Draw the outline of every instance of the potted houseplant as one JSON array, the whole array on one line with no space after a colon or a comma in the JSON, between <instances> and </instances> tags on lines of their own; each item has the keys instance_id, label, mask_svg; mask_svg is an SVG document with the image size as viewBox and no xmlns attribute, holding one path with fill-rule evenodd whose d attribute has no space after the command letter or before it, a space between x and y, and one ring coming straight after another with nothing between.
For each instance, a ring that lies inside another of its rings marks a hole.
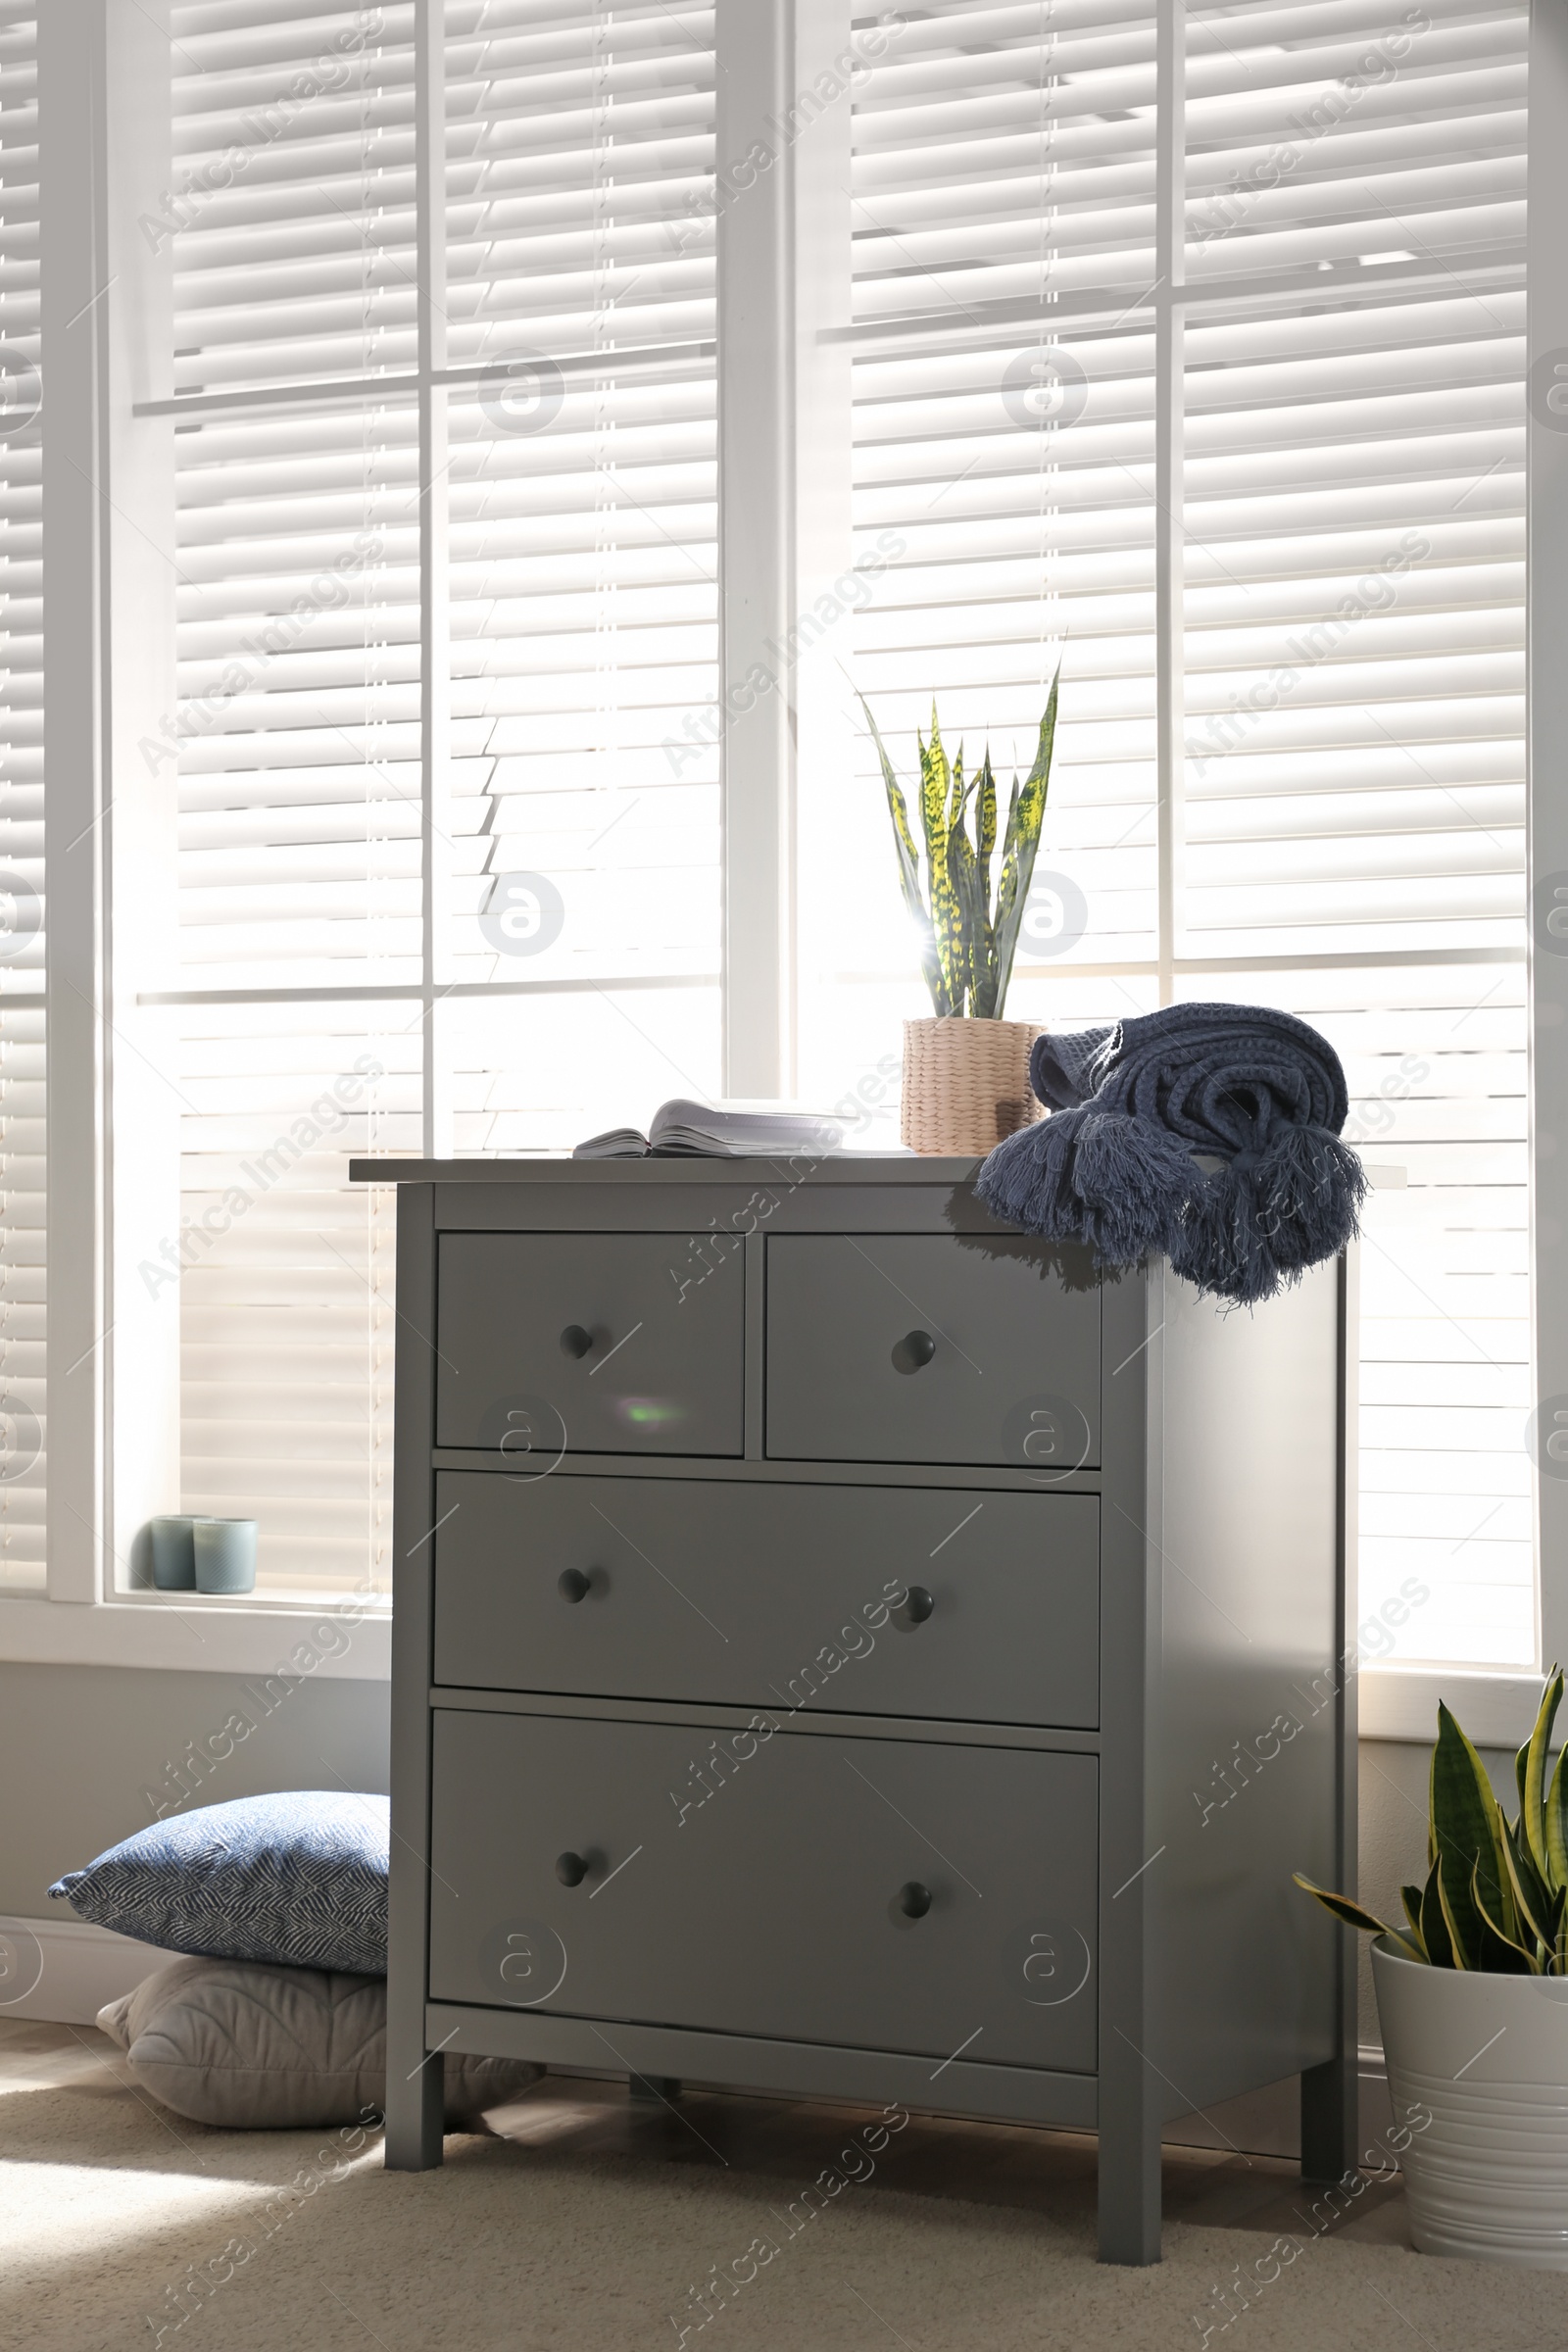
<instances>
[{"instance_id":1,"label":"potted houseplant","mask_svg":"<svg viewBox=\"0 0 1568 2352\"><path fill-rule=\"evenodd\" d=\"M869 708L861 701L878 751L894 831L904 900L919 935L921 967L931 997L932 1017L906 1021L901 1130L904 1143L921 1153L982 1154L1042 1112L1029 1085L1029 1054L1040 1026L1002 1017L1027 902L1048 794L1057 705L1058 669L1040 727L1035 762L1025 782L1013 779L994 898L990 871L998 835L998 793L988 746L978 769L965 781L962 747L950 767L933 706L929 742L917 737L920 772L918 803L926 862L925 877L903 792Z\"/></svg>"},{"instance_id":2,"label":"potted houseplant","mask_svg":"<svg viewBox=\"0 0 1568 2352\"><path fill-rule=\"evenodd\" d=\"M1424 1884L1403 1887L1404 1924L1389 1926L1348 1898L1297 1881L1341 1919L1374 1936L1373 1971L1391 2090L1396 2114L1423 2107L1431 2118L1403 2154L1412 2239L1420 2252L1568 2271L1568 1749L1549 1767L1549 1741L1565 1680L1555 1667L1547 1681L1533 1733L1516 1757L1519 1816L1505 1817L1474 1746L1443 1704L1431 1768L1428 1868Z\"/></svg>"}]
</instances>

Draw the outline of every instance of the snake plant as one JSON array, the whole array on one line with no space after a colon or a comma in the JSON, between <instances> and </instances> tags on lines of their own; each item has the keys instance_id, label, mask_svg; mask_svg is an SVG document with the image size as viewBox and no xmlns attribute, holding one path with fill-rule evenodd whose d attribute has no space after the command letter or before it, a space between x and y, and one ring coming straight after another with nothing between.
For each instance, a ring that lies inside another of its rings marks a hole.
<instances>
[{"instance_id":1,"label":"snake plant","mask_svg":"<svg viewBox=\"0 0 1568 2352\"><path fill-rule=\"evenodd\" d=\"M895 836L904 900L919 935L922 971L936 1015L1002 1019L1045 813L1057 711L1058 668L1040 726L1035 762L1023 784L1013 777L994 904L990 872L998 832L998 792L988 745L979 767L965 783L962 746L950 768L933 703L929 742L917 737L920 773L919 807L927 866L922 893L920 859L903 792L865 698L859 697L878 752Z\"/></svg>"},{"instance_id":2,"label":"snake plant","mask_svg":"<svg viewBox=\"0 0 1568 2352\"><path fill-rule=\"evenodd\" d=\"M1438 1740L1431 1758L1428 1873L1423 1885L1401 1887L1405 1925L1388 1926L1348 1897L1326 1891L1296 1873L1297 1882L1339 1918L1363 1931L1390 1936L1411 1959L1442 1967L1488 1973L1568 1976L1568 1748L1547 1776L1552 1724L1564 1692L1564 1675L1554 1666L1546 1682L1534 1729L1515 1758L1520 1813L1511 1822L1501 1810L1478 1752L1446 1706L1440 1703Z\"/></svg>"}]
</instances>

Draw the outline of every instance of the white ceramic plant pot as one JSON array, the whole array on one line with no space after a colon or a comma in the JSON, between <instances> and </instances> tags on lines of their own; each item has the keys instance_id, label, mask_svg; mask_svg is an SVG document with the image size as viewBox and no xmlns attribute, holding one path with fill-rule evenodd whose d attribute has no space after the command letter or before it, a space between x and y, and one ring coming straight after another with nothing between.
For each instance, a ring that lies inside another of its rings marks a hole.
<instances>
[{"instance_id":1,"label":"white ceramic plant pot","mask_svg":"<svg viewBox=\"0 0 1568 2352\"><path fill-rule=\"evenodd\" d=\"M1386 1936L1372 1945L1374 1981L1396 2120L1410 2126L1411 2137L1400 2150L1413 2244L1422 2253L1568 2271L1568 1979L1503 1976L1435 1968L1404 1958Z\"/></svg>"}]
</instances>

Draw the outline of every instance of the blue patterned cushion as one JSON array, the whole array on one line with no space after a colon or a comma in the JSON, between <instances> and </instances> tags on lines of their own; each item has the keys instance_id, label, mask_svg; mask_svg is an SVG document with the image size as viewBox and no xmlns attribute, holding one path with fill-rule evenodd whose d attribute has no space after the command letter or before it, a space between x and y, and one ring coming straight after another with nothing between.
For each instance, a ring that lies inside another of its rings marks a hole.
<instances>
[{"instance_id":1,"label":"blue patterned cushion","mask_svg":"<svg viewBox=\"0 0 1568 2352\"><path fill-rule=\"evenodd\" d=\"M382 1795L307 1791L250 1797L172 1816L111 1848L82 1870L69 1873L50 1888L51 1897L68 1899L80 1919L183 1954L385 1975L387 1946L388 1799Z\"/></svg>"}]
</instances>

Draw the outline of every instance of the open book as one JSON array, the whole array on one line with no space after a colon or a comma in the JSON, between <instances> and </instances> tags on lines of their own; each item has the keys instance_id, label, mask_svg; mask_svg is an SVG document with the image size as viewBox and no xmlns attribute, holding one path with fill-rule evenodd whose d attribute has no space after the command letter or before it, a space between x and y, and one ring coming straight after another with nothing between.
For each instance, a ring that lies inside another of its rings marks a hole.
<instances>
[{"instance_id":1,"label":"open book","mask_svg":"<svg viewBox=\"0 0 1568 2352\"><path fill-rule=\"evenodd\" d=\"M653 1117L648 1135L628 1128L613 1129L578 1144L571 1156L588 1159L651 1156L697 1156L743 1157L788 1152L822 1153L836 1152L842 1144L843 1126L836 1118L783 1108L753 1111L715 1107L678 1098L662 1104Z\"/></svg>"}]
</instances>

